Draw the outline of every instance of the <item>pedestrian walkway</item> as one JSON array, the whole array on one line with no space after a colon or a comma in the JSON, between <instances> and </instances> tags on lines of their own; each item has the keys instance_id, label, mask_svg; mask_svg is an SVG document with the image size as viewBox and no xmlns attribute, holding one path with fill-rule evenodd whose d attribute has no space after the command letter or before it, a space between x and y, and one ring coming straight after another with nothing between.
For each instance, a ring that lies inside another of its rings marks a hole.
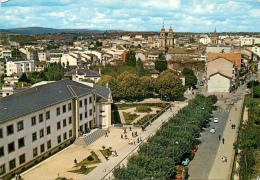
<instances>
[{"instance_id":1,"label":"pedestrian walkway","mask_svg":"<svg viewBox=\"0 0 260 180\"><path fill-rule=\"evenodd\" d=\"M21 174L23 179L30 180L52 179L56 179L58 177L64 177L68 179L101 179L108 174L108 178L113 173L109 173L117 164L121 162L126 164L127 160L127 156L134 150L138 149L136 138L132 138L132 132L137 132L138 136L142 138L142 140L146 140L146 138L152 134L154 134L161 125L163 121L167 120L170 117L177 111L188 104L188 102L178 102L175 106L171 112L170 108L159 117L150 125L142 132L140 128L133 127L131 132L129 128L127 131L127 136L131 139L136 142L136 145L132 145L128 144L128 140L121 139L122 129L118 128L110 128L110 133L108 133L108 137L103 136L88 146L84 142L83 140L76 145L74 144L65 149L42 162L25 172ZM90 155L93 150L98 156L102 163L94 164L97 166L92 172L87 175L85 175L69 172L68 171L74 169L74 160L77 159L77 162L80 162ZM110 156L108 162L99 151L103 145L107 148L111 147L112 150L116 150L118 155L117 157L112 157Z\"/></svg>"},{"instance_id":2,"label":"pedestrian walkway","mask_svg":"<svg viewBox=\"0 0 260 180\"><path fill-rule=\"evenodd\" d=\"M233 143L236 141L239 123L240 123L240 119L244 101L243 99L239 101L232 108L229 115L229 120L228 120L225 128L223 134L224 140L225 141L220 144L210 173L208 177L208 179L224 179L222 180L230 179L231 175L234 158L234 155L235 151L233 147ZM227 157L227 162L223 162L222 159L223 156ZM231 126L232 124L236 124L236 128L232 130Z\"/></svg>"}]
</instances>

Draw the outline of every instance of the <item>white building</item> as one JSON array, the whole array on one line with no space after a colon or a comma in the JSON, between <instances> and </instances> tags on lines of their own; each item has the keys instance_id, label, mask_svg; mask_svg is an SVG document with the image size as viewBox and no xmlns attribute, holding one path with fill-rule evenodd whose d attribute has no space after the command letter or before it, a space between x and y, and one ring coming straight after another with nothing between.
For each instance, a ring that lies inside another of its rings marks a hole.
<instances>
[{"instance_id":1,"label":"white building","mask_svg":"<svg viewBox=\"0 0 260 180\"><path fill-rule=\"evenodd\" d=\"M34 72L35 70L34 64L34 60L17 59L9 59L6 63L6 75L9 76L13 75L14 74L21 73Z\"/></svg>"},{"instance_id":2,"label":"white building","mask_svg":"<svg viewBox=\"0 0 260 180\"><path fill-rule=\"evenodd\" d=\"M238 40L238 46L252 46L256 44L260 44L260 38L250 37L240 37Z\"/></svg>"},{"instance_id":3,"label":"white building","mask_svg":"<svg viewBox=\"0 0 260 180\"><path fill-rule=\"evenodd\" d=\"M83 132L96 127L106 128L111 125L111 97L110 90L104 87L93 85L92 87L84 84L69 80L60 81L38 86L32 87L28 89L6 97L0 98L0 105L1 109L0 118L0 179L9 179L13 174L18 173L36 164L43 159L47 158L56 152L72 143Z\"/></svg>"}]
</instances>

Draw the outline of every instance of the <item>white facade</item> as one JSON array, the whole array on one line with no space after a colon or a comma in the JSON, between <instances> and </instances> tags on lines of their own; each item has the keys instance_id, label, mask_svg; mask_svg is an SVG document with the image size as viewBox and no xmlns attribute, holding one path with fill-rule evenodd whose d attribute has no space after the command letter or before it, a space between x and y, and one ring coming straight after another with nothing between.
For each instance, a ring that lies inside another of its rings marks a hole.
<instances>
[{"instance_id":1,"label":"white facade","mask_svg":"<svg viewBox=\"0 0 260 180\"><path fill-rule=\"evenodd\" d=\"M252 46L254 47L247 47L247 49L251 50L251 51L259 57L260 57L260 47L256 46Z\"/></svg>"},{"instance_id":2,"label":"white facade","mask_svg":"<svg viewBox=\"0 0 260 180\"><path fill-rule=\"evenodd\" d=\"M141 61L145 61L146 59L145 55L144 54L139 52L138 54L137 52L135 56L136 58L137 61L140 57Z\"/></svg>"},{"instance_id":3,"label":"white facade","mask_svg":"<svg viewBox=\"0 0 260 180\"><path fill-rule=\"evenodd\" d=\"M65 64L66 67L68 63L70 67L71 66L77 66L78 64L77 54L73 53L69 53L71 54L63 54L60 60L61 64Z\"/></svg>"},{"instance_id":4,"label":"white facade","mask_svg":"<svg viewBox=\"0 0 260 180\"><path fill-rule=\"evenodd\" d=\"M12 57L12 51L8 49L3 49L1 55L0 59L1 58L6 58L4 57L8 58Z\"/></svg>"},{"instance_id":5,"label":"white facade","mask_svg":"<svg viewBox=\"0 0 260 180\"><path fill-rule=\"evenodd\" d=\"M231 79L218 73L217 73L213 75L208 79L207 85L208 91L209 93L220 92L224 92L229 93L230 91L231 83Z\"/></svg>"},{"instance_id":6,"label":"white facade","mask_svg":"<svg viewBox=\"0 0 260 180\"><path fill-rule=\"evenodd\" d=\"M23 96L10 95L8 99L4 98L0 99L0 106L3 107L0 116L0 178L6 179L16 172L20 172L21 168L27 168L44 158L48 158L52 154L74 142L74 140L82 133L84 133L88 130L97 127L101 127L108 128L111 124L111 102L110 95L106 101L100 102L96 96L100 96L96 87L92 88L81 83L79 83L69 80L61 81L35 87L28 89L26 93L21 92ZM21 112L16 111L12 116L8 112L15 108L15 105L12 107L6 105L10 104L19 104L24 103L25 107L27 102L21 102L22 99L34 99L35 103L30 101L29 105L34 105L42 108L36 109L24 107L20 108ZM47 104L38 106L36 102L42 102ZM51 89L51 91L46 94L46 89ZM50 96L50 98L43 101L41 100Z\"/></svg>"},{"instance_id":7,"label":"white facade","mask_svg":"<svg viewBox=\"0 0 260 180\"><path fill-rule=\"evenodd\" d=\"M250 46L257 44L260 44L260 38L250 37L242 37L238 39L238 45L241 46L245 46L243 45Z\"/></svg>"},{"instance_id":8,"label":"white facade","mask_svg":"<svg viewBox=\"0 0 260 180\"><path fill-rule=\"evenodd\" d=\"M205 37L201 37L199 41L201 43L206 45L207 44L211 44L211 39L207 36Z\"/></svg>"},{"instance_id":9,"label":"white facade","mask_svg":"<svg viewBox=\"0 0 260 180\"><path fill-rule=\"evenodd\" d=\"M11 76L13 74L19 73L34 72L35 70L34 64L34 60L17 60L13 61L11 60L6 62L6 72L7 76Z\"/></svg>"}]
</instances>

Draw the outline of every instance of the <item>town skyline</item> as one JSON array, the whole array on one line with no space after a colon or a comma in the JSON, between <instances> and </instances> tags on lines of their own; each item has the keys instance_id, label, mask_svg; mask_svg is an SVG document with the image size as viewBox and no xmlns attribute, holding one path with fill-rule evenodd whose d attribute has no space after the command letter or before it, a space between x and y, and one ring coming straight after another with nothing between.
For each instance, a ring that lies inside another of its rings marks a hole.
<instances>
[{"instance_id":1,"label":"town skyline","mask_svg":"<svg viewBox=\"0 0 260 180\"><path fill-rule=\"evenodd\" d=\"M79 29L102 30L144 31L159 31L163 24L166 30L172 26L174 32L213 32L216 27L217 32L259 32L259 19L260 13L259 9L260 5L260 0L251 0L247 1L243 0L226 1L222 0L215 2L201 1L193 0L195 1L168 0L162 4L159 0L142 2L123 0L118 0L114 1L104 0L97 2L91 0L86 3L85 1L80 1L76 3L71 0L61 0L53 2L48 0L41 0L36 2L12 0L2 4L1 15L1 29L7 29L29 27L42 27L60 29Z\"/></svg>"}]
</instances>

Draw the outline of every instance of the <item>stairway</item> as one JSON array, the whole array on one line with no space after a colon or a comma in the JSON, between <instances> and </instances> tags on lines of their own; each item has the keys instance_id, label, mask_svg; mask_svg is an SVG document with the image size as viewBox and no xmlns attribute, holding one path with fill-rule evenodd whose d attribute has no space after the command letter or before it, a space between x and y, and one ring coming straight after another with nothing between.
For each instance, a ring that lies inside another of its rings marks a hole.
<instances>
[{"instance_id":1,"label":"stairway","mask_svg":"<svg viewBox=\"0 0 260 180\"><path fill-rule=\"evenodd\" d=\"M83 139L85 142L87 146L91 144L97 140L98 139L105 135L106 131L106 130L101 129L97 129L97 130L92 133L91 133L83 138Z\"/></svg>"}]
</instances>

